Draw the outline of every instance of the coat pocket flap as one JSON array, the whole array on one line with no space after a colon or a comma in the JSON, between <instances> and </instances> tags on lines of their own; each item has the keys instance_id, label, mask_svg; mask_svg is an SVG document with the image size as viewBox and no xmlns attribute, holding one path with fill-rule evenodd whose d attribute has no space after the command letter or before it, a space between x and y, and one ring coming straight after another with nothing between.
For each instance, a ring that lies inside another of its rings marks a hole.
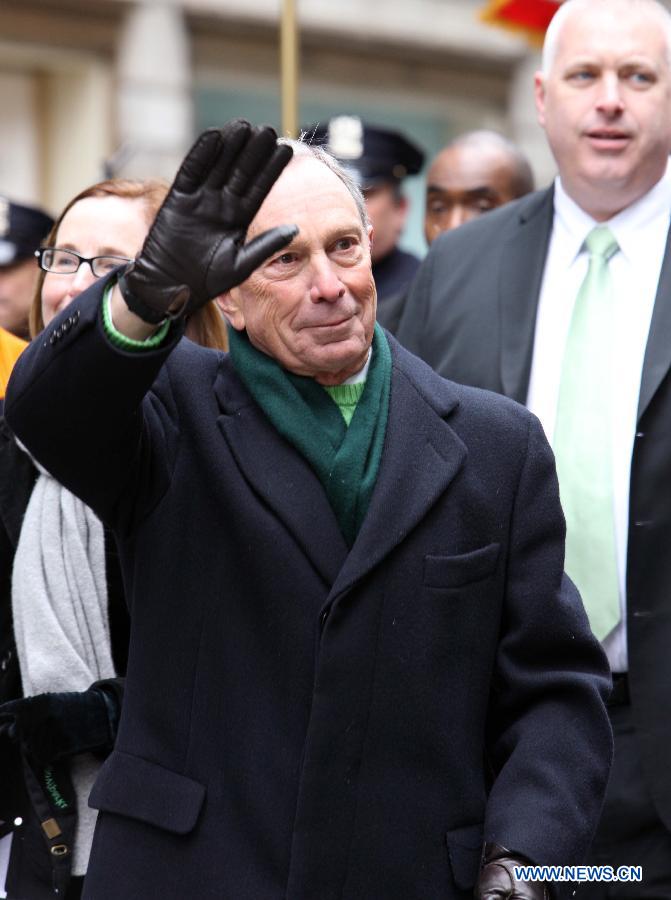
<instances>
[{"instance_id":1,"label":"coat pocket flap","mask_svg":"<svg viewBox=\"0 0 671 900\"><path fill-rule=\"evenodd\" d=\"M110 812L139 820L177 834L186 834L195 826L205 795L205 786L191 779L147 760L118 751L112 752L102 767L89 798L89 806L105 812Z\"/></svg>"},{"instance_id":2,"label":"coat pocket flap","mask_svg":"<svg viewBox=\"0 0 671 900\"><path fill-rule=\"evenodd\" d=\"M483 837L483 824L477 824L447 831L446 838L449 858L454 881L457 887L466 890L473 888L477 880L481 864Z\"/></svg>"},{"instance_id":3,"label":"coat pocket flap","mask_svg":"<svg viewBox=\"0 0 671 900\"><path fill-rule=\"evenodd\" d=\"M445 588L458 587L484 579L493 573L498 560L500 548L500 543L493 543L464 554L450 556L440 555L426 555L424 562L424 586L438 588Z\"/></svg>"}]
</instances>

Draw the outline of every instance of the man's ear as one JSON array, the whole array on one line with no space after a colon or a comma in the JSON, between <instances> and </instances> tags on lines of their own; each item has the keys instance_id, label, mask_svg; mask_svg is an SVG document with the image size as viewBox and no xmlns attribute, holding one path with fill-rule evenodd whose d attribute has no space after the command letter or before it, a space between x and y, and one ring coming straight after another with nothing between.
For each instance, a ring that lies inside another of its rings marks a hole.
<instances>
[{"instance_id":1,"label":"man's ear","mask_svg":"<svg viewBox=\"0 0 671 900\"><path fill-rule=\"evenodd\" d=\"M228 323L236 330L241 331L245 329L245 320L237 294L234 288L233 290L216 296L215 301Z\"/></svg>"},{"instance_id":2,"label":"man's ear","mask_svg":"<svg viewBox=\"0 0 671 900\"><path fill-rule=\"evenodd\" d=\"M534 76L534 95L538 121L541 126L545 128L545 74L541 71L537 71Z\"/></svg>"}]
</instances>

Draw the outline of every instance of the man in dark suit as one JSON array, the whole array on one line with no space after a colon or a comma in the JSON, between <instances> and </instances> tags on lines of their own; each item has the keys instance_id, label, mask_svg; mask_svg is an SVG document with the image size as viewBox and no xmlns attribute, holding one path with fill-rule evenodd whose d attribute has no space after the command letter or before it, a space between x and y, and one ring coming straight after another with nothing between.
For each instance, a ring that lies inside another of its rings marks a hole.
<instances>
[{"instance_id":1,"label":"man in dark suit","mask_svg":"<svg viewBox=\"0 0 671 900\"><path fill-rule=\"evenodd\" d=\"M117 744L90 796L100 815L83 896L103 900L216 896L233 900L420 900L477 897L548 898L549 886L515 878L515 860L562 865L582 859L598 817L610 757L610 730L602 698L608 688L607 665L574 589L562 572L564 526L551 456L538 421L516 403L444 381L376 327L366 206L351 179L320 149L276 142L273 131L235 122L195 143L135 263L73 300L20 361L8 393L7 416L19 437L45 466L96 510L116 533L133 618L126 691ZM184 314L219 294L232 330L229 356L181 340Z\"/></svg>"},{"instance_id":2,"label":"man in dark suit","mask_svg":"<svg viewBox=\"0 0 671 900\"><path fill-rule=\"evenodd\" d=\"M535 79L539 117L557 161L559 175L553 187L523 199L436 240L423 267L397 333L401 342L448 378L500 392L526 404L539 415L557 455L562 502L568 518L567 573L574 578L615 673L610 711L615 733L615 760L602 822L592 853L594 861L616 865L634 862L643 866L645 884L591 886L589 895L615 897L671 897L671 773L665 755L671 739L671 721L666 713L671 697L671 522L668 497L671 486L671 254L668 244L671 184L667 169L671 140L670 16L655 0L568 0L557 13L546 38L543 70ZM591 246L593 233L611 241L602 259Z\"/></svg>"}]
</instances>

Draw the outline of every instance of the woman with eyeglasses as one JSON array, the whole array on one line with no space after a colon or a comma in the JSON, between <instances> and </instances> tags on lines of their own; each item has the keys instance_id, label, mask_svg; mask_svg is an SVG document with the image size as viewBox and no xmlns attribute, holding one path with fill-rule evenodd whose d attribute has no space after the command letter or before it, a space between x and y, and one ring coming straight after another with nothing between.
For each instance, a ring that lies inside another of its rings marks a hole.
<instances>
[{"instance_id":1,"label":"woman with eyeglasses","mask_svg":"<svg viewBox=\"0 0 671 900\"><path fill-rule=\"evenodd\" d=\"M36 251L41 271L29 317L30 332L34 339L61 309L98 277L103 277L117 266L128 262L140 249L150 225L167 193L168 185L160 180L140 181L117 179L99 183L83 191L69 202L55 223L42 248ZM213 301L199 310L187 321L185 335L202 346L220 350L228 350L225 322ZM64 276L64 278L51 278L46 275Z\"/></svg>"},{"instance_id":2,"label":"woman with eyeglasses","mask_svg":"<svg viewBox=\"0 0 671 900\"><path fill-rule=\"evenodd\" d=\"M88 794L102 762L113 746L119 717L127 657L129 625L114 541L92 511L40 467L16 441L4 420L0 422L0 896L4 883L9 900L46 900L55 896L69 900L80 897L97 814L87 806ZM168 188L160 181L105 181L78 194L64 209L38 255L41 271L30 317L31 334L36 341L47 324L82 291L137 254ZM226 349L226 330L216 305L208 304L189 321L186 336L214 349Z\"/></svg>"}]
</instances>

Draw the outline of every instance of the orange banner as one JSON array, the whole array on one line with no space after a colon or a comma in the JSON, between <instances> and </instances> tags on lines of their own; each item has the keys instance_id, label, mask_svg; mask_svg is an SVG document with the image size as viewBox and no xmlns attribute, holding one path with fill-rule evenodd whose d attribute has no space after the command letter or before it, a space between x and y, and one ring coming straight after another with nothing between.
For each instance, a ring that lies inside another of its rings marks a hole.
<instances>
[{"instance_id":1,"label":"orange banner","mask_svg":"<svg viewBox=\"0 0 671 900\"><path fill-rule=\"evenodd\" d=\"M534 43L542 43L543 38L550 21L560 5L561 0L490 0L480 14L482 20L488 23L523 33Z\"/></svg>"}]
</instances>

